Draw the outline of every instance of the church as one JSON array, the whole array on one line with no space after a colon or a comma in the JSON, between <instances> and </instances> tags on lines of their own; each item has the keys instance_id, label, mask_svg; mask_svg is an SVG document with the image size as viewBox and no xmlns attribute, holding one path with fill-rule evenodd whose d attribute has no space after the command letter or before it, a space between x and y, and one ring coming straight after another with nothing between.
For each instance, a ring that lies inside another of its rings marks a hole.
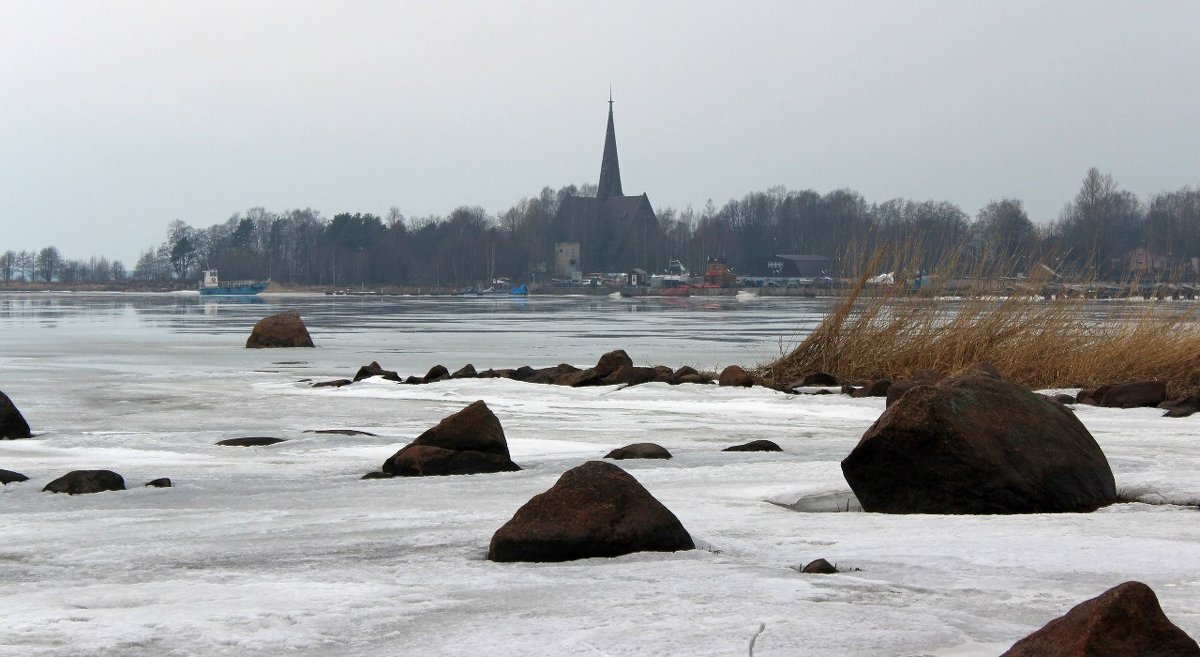
<instances>
[{"instance_id":1,"label":"church","mask_svg":"<svg viewBox=\"0 0 1200 657\"><path fill-rule=\"evenodd\" d=\"M623 193L616 143L612 100L610 96L607 127L598 186L595 197L567 196L561 204L555 220L554 233L556 242L579 244L579 270L593 272L624 272L636 267L654 269L653 258L663 240L661 227L646 194L627 196Z\"/></svg>"}]
</instances>

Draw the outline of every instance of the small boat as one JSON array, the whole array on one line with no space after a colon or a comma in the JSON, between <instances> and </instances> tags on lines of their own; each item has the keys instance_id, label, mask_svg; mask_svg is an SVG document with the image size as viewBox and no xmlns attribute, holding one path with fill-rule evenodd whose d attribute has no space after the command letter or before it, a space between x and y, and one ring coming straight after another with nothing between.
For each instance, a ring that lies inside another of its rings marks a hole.
<instances>
[{"instance_id":1,"label":"small boat","mask_svg":"<svg viewBox=\"0 0 1200 657\"><path fill-rule=\"evenodd\" d=\"M256 281L248 280L220 282L217 269L203 271L203 276L199 284L199 293L202 297L211 296L252 296L257 295L266 289L271 281Z\"/></svg>"}]
</instances>

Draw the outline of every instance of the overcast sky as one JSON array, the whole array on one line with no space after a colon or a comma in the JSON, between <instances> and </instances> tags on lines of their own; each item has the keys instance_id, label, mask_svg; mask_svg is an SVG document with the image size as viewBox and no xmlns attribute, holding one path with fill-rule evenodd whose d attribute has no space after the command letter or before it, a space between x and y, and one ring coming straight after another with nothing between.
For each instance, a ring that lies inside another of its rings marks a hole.
<instances>
[{"instance_id":1,"label":"overcast sky","mask_svg":"<svg viewBox=\"0 0 1200 657\"><path fill-rule=\"evenodd\" d=\"M37 249L54 243L68 258L107 255L133 263L139 251L162 240L171 219L205 227L253 206L379 213L397 205L407 216L446 214L459 205L480 205L494 213L542 189L598 179L609 85L613 87L623 183L626 194L647 192L655 207L715 204L778 184L793 189L855 189L872 202L902 197L953 201L971 215L991 199L1020 197L1035 221L1051 220L1073 196L1088 168L1094 165L1140 196L1200 183L1200 1L1174 2L650 2L229 2L0 0L0 249Z\"/></svg>"}]
</instances>

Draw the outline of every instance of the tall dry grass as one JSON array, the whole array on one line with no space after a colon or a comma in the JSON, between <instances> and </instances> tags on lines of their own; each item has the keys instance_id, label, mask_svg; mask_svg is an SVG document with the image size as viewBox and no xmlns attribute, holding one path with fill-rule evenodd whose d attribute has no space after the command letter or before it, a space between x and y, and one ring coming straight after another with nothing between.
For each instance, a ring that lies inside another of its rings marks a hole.
<instances>
[{"instance_id":1,"label":"tall dry grass","mask_svg":"<svg viewBox=\"0 0 1200 657\"><path fill-rule=\"evenodd\" d=\"M1010 281L1010 288L1000 295L977 289L975 294L961 294L961 259L956 256L939 263L940 282L917 292L902 285L875 287L867 282L871 276L892 266L902 271L904 261L920 250L908 249L907 255L878 250L862 268L857 280L822 323L789 353L759 370L761 378L782 384L818 370L853 379L908 379L921 370L931 370L941 375L953 374L981 361L993 364L1007 380L1035 389L1085 387L1147 379L1166 380L1170 396L1200 394L1200 325L1195 304L1166 301L1088 301L1083 299L1042 298L1042 284ZM977 270L965 272L965 280L990 281ZM949 279L959 280L958 290L951 296Z\"/></svg>"}]
</instances>

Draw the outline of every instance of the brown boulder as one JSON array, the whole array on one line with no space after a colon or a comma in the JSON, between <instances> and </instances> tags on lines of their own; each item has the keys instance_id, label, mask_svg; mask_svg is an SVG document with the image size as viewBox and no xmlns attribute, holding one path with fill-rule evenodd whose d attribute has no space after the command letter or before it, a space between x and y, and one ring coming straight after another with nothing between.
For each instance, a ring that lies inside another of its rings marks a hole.
<instances>
[{"instance_id":1,"label":"brown boulder","mask_svg":"<svg viewBox=\"0 0 1200 657\"><path fill-rule=\"evenodd\" d=\"M246 348L275 348L298 347L315 347L302 319L296 311L286 311L263 318L256 323L246 343Z\"/></svg>"},{"instance_id":2,"label":"brown boulder","mask_svg":"<svg viewBox=\"0 0 1200 657\"><path fill-rule=\"evenodd\" d=\"M622 366L604 378L601 382L602 385L621 385L632 386L655 381L659 377L660 372L654 368L646 367Z\"/></svg>"},{"instance_id":3,"label":"brown boulder","mask_svg":"<svg viewBox=\"0 0 1200 657\"><path fill-rule=\"evenodd\" d=\"M246 437L227 439L214 443L218 446L250 447L271 445L287 441L283 439L273 437L257 436L255 437Z\"/></svg>"},{"instance_id":4,"label":"brown boulder","mask_svg":"<svg viewBox=\"0 0 1200 657\"><path fill-rule=\"evenodd\" d=\"M447 417L384 462L382 469L386 473L405 476L419 476L453 474L469 474L520 470L511 460L504 433L500 422L483 401L476 401L460 411Z\"/></svg>"},{"instance_id":5,"label":"brown boulder","mask_svg":"<svg viewBox=\"0 0 1200 657\"><path fill-rule=\"evenodd\" d=\"M725 448L721 451L728 452L779 452L783 451L779 445L772 441L764 439L760 439L746 443Z\"/></svg>"},{"instance_id":6,"label":"brown boulder","mask_svg":"<svg viewBox=\"0 0 1200 657\"><path fill-rule=\"evenodd\" d=\"M1154 407L1166 400L1166 381L1139 381L1128 383L1106 386L1102 395L1094 396L1098 406L1105 407L1127 408L1144 407Z\"/></svg>"},{"instance_id":7,"label":"brown boulder","mask_svg":"<svg viewBox=\"0 0 1200 657\"><path fill-rule=\"evenodd\" d=\"M1091 511L1116 500L1115 484L1107 460L1089 432L1068 409L1016 385L985 376L959 376L931 385L915 386L880 416L841 464L844 475L864 509L871 512L975 514Z\"/></svg>"},{"instance_id":8,"label":"brown boulder","mask_svg":"<svg viewBox=\"0 0 1200 657\"><path fill-rule=\"evenodd\" d=\"M897 401L910 389L920 384L914 381L901 381L893 383L889 386L885 395L886 399L885 407L890 407Z\"/></svg>"},{"instance_id":9,"label":"brown boulder","mask_svg":"<svg viewBox=\"0 0 1200 657\"><path fill-rule=\"evenodd\" d=\"M405 446L384 463L383 472L390 476L439 476L481 474L500 472L520 471L520 467L511 461L509 457L493 453L470 450L454 450L428 445L418 445L414 443Z\"/></svg>"},{"instance_id":10,"label":"brown boulder","mask_svg":"<svg viewBox=\"0 0 1200 657\"><path fill-rule=\"evenodd\" d=\"M656 499L633 477L615 465L597 461L591 461L564 473L551 489L532 498L492 537L487 558L497 562L552 562L595 557L613 557L640 551L660 551L667 552L695 549L693 541L676 516Z\"/></svg>"},{"instance_id":11,"label":"brown boulder","mask_svg":"<svg viewBox=\"0 0 1200 657\"><path fill-rule=\"evenodd\" d=\"M478 374L475 368L472 364L467 364L450 375L450 379L476 378Z\"/></svg>"},{"instance_id":12,"label":"brown boulder","mask_svg":"<svg viewBox=\"0 0 1200 657\"><path fill-rule=\"evenodd\" d=\"M563 374L554 382L558 385L573 387L579 387L599 385L603 378L595 369L588 369Z\"/></svg>"},{"instance_id":13,"label":"brown boulder","mask_svg":"<svg viewBox=\"0 0 1200 657\"><path fill-rule=\"evenodd\" d=\"M826 387L840 385L837 377L832 374L824 372L813 372L804 376L797 387L808 387L813 386Z\"/></svg>"},{"instance_id":14,"label":"brown boulder","mask_svg":"<svg viewBox=\"0 0 1200 657\"><path fill-rule=\"evenodd\" d=\"M0 391L0 439L18 439L31 437L30 428L23 416L7 395Z\"/></svg>"},{"instance_id":15,"label":"brown boulder","mask_svg":"<svg viewBox=\"0 0 1200 657\"><path fill-rule=\"evenodd\" d=\"M669 451L659 445L652 443L636 443L610 451L604 458L617 460L632 459L670 459L672 456Z\"/></svg>"},{"instance_id":16,"label":"brown boulder","mask_svg":"<svg viewBox=\"0 0 1200 657\"><path fill-rule=\"evenodd\" d=\"M353 382L348 379L338 379L336 380L324 381L311 384L313 388L330 387L339 388L343 386L352 384Z\"/></svg>"},{"instance_id":17,"label":"brown boulder","mask_svg":"<svg viewBox=\"0 0 1200 657\"><path fill-rule=\"evenodd\" d=\"M122 490L126 489L124 479L117 473L107 470L77 470L69 473L49 483L43 488L43 492L66 493L71 495L96 493L100 492Z\"/></svg>"},{"instance_id":18,"label":"brown boulder","mask_svg":"<svg viewBox=\"0 0 1200 657\"><path fill-rule=\"evenodd\" d=\"M886 397L889 390L892 384L890 380L884 379L873 381L862 387L855 390L852 394L853 397L863 398L864 397Z\"/></svg>"},{"instance_id":19,"label":"brown boulder","mask_svg":"<svg viewBox=\"0 0 1200 657\"><path fill-rule=\"evenodd\" d=\"M593 368L601 377L605 377L614 372L622 366L633 366L632 360L624 350L618 349L605 354L601 357Z\"/></svg>"},{"instance_id":20,"label":"brown boulder","mask_svg":"<svg viewBox=\"0 0 1200 657\"><path fill-rule=\"evenodd\" d=\"M802 568L801 572L808 574L835 574L839 572L835 566L822 557L807 564Z\"/></svg>"},{"instance_id":21,"label":"brown boulder","mask_svg":"<svg viewBox=\"0 0 1200 657\"><path fill-rule=\"evenodd\" d=\"M451 376L447 368L439 364L432 367L423 378L424 383L430 383L448 380Z\"/></svg>"},{"instance_id":22,"label":"brown boulder","mask_svg":"<svg viewBox=\"0 0 1200 657\"><path fill-rule=\"evenodd\" d=\"M374 376L383 376L390 373L393 377L399 378L396 373L383 369L376 360L371 363L360 367L352 380L356 382Z\"/></svg>"},{"instance_id":23,"label":"brown boulder","mask_svg":"<svg viewBox=\"0 0 1200 657\"><path fill-rule=\"evenodd\" d=\"M1197 412L1200 412L1200 396L1194 395L1178 399L1167 401L1159 404L1158 407L1167 411L1163 417L1187 417Z\"/></svg>"},{"instance_id":24,"label":"brown boulder","mask_svg":"<svg viewBox=\"0 0 1200 657\"><path fill-rule=\"evenodd\" d=\"M677 384L712 384L712 380L702 374L697 373L695 374L687 374L680 376L677 375L673 381Z\"/></svg>"},{"instance_id":25,"label":"brown boulder","mask_svg":"<svg viewBox=\"0 0 1200 657\"><path fill-rule=\"evenodd\" d=\"M533 375L526 379L526 383L547 384L551 384L555 383L566 376L580 371L579 369L569 364L563 363L556 366L544 368L535 371Z\"/></svg>"},{"instance_id":26,"label":"brown boulder","mask_svg":"<svg viewBox=\"0 0 1200 657\"><path fill-rule=\"evenodd\" d=\"M753 387L754 381L750 374L738 365L730 365L721 372L718 379L718 386L745 387Z\"/></svg>"},{"instance_id":27,"label":"brown boulder","mask_svg":"<svg viewBox=\"0 0 1200 657\"><path fill-rule=\"evenodd\" d=\"M525 381L534 375L537 372L531 366L522 366L509 372L508 378L519 381Z\"/></svg>"},{"instance_id":28,"label":"brown boulder","mask_svg":"<svg viewBox=\"0 0 1200 657\"><path fill-rule=\"evenodd\" d=\"M1064 615L1051 621L1044 627L1014 644L1002 657L1200 657L1200 646L1165 616L1153 591L1142 582L1128 581L1074 607Z\"/></svg>"}]
</instances>

